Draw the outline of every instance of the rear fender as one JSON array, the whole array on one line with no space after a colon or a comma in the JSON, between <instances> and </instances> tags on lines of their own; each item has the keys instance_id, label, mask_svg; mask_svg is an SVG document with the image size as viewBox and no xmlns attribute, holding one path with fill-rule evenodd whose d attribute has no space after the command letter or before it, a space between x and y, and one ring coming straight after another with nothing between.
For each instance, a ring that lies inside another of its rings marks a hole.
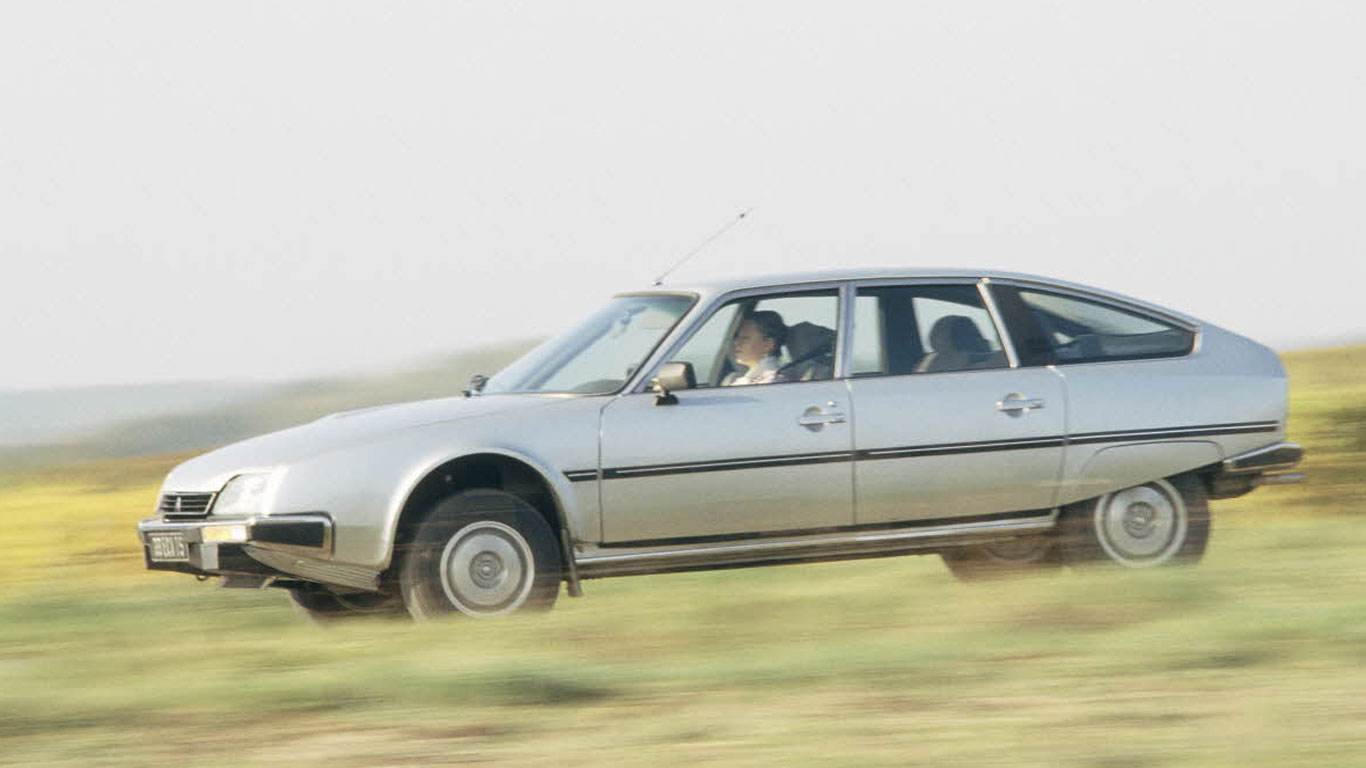
<instances>
[{"instance_id":1,"label":"rear fender","mask_svg":"<svg viewBox=\"0 0 1366 768\"><path fill-rule=\"evenodd\" d=\"M1077 477L1064 488L1058 504L1068 504L1148 482L1216 464L1224 458L1218 444L1207 441L1166 441L1109 447L1098 451L1089 459Z\"/></svg>"}]
</instances>

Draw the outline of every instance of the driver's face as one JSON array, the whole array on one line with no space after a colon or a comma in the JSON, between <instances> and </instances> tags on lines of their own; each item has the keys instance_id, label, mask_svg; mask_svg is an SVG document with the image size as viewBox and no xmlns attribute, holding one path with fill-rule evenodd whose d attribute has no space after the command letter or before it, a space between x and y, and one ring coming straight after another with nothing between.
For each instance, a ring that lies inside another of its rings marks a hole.
<instances>
[{"instance_id":1,"label":"driver's face","mask_svg":"<svg viewBox=\"0 0 1366 768\"><path fill-rule=\"evenodd\" d=\"M774 341L763 336L755 322L751 321L744 321L733 338L731 346L732 359L737 363L747 366L753 366L765 357L773 353L775 346Z\"/></svg>"}]
</instances>

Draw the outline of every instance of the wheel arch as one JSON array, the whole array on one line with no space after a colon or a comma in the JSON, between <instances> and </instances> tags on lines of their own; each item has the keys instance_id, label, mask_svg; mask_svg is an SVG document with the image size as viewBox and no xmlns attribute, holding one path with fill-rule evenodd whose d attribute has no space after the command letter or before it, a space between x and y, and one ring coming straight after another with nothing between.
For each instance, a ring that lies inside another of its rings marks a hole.
<instances>
[{"instance_id":1,"label":"wheel arch","mask_svg":"<svg viewBox=\"0 0 1366 768\"><path fill-rule=\"evenodd\" d=\"M1058 501L1061 506L1099 497L1105 494L1144 483L1203 469L1222 460L1224 455L1219 445L1209 441L1165 441L1132 444L1103 448L1090 456L1076 478L1068 484Z\"/></svg>"},{"instance_id":2,"label":"wheel arch","mask_svg":"<svg viewBox=\"0 0 1366 768\"><path fill-rule=\"evenodd\" d=\"M389 535L392 548L388 570L392 570L397 562L396 554L408 543L418 522L440 500L461 491L477 488L499 489L522 498L540 514L554 532L571 585L576 583L570 544L573 534L569 524L571 512L566 506L567 493L557 486L556 478L548 469L530 457L502 449L482 449L445 458L416 473L392 519Z\"/></svg>"}]
</instances>

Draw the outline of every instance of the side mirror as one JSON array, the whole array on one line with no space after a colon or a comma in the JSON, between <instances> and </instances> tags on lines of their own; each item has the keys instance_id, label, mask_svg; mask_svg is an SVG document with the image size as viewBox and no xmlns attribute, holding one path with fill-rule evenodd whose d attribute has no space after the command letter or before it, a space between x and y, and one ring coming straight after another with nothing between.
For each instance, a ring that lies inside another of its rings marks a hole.
<instances>
[{"instance_id":1,"label":"side mirror","mask_svg":"<svg viewBox=\"0 0 1366 768\"><path fill-rule=\"evenodd\" d=\"M462 392L465 397L469 397L474 394L480 393L483 389L488 380L488 377L480 374L477 374L471 377L467 389Z\"/></svg>"},{"instance_id":2,"label":"side mirror","mask_svg":"<svg viewBox=\"0 0 1366 768\"><path fill-rule=\"evenodd\" d=\"M652 381L652 389L656 394L655 405L673 405L679 401L672 391L683 389L690 389L696 386L695 374L691 363L687 362L671 361L662 365Z\"/></svg>"}]
</instances>

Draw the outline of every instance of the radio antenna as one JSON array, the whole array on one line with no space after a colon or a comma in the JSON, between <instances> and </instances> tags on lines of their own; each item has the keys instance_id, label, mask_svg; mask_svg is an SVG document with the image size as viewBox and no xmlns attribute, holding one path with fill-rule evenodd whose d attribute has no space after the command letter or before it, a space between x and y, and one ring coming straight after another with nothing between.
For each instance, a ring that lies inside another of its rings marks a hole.
<instances>
[{"instance_id":1,"label":"radio antenna","mask_svg":"<svg viewBox=\"0 0 1366 768\"><path fill-rule=\"evenodd\" d=\"M655 286L661 285L665 278L683 264L710 245L743 220L753 211L752 207L743 211L734 219L730 221L687 253L654 281Z\"/></svg>"}]
</instances>

